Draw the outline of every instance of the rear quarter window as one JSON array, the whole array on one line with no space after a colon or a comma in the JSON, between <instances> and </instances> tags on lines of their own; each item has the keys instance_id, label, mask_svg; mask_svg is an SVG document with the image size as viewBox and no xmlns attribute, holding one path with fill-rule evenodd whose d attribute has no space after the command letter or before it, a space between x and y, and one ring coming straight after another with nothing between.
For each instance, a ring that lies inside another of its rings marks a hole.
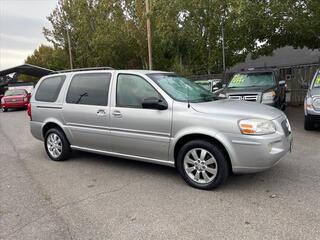
<instances>
[{"instance_id":1,"label":"rear quarter window","mask_svg":"<svg viewBox=\"0 0 320 240\"><path fill-rule=\"evenodd\" d=\"M45 79L41 82L39 87L37 91L35 96L35 100L39 101L48 102L54 102L56 101L66 77L64 76L57 76L53 77L50 77Z\"/></svg>"}]
</instances>

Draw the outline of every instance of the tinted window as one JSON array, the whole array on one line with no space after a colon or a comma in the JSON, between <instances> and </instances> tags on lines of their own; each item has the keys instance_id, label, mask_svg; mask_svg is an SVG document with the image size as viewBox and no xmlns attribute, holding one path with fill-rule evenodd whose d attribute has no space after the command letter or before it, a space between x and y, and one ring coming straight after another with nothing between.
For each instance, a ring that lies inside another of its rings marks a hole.
<instances>
[{"instance_id":1,"label":"tinted window","mask_svg":"<svg viewBox=\"0 0 320 240\"><path fill-rule=\"evenodd\" d=\"M67 95L66 102L76 104L93 105L97 105L106 106L108 103L108 98L109 86L111 77L111 73L93 73L91 74L79 74L74 76L71 82Z\"/></svg>"},{"instance_id":2,"label":"tinted window","mask_svg":"<svg viewBox=\"0 0 320 240\"><path fill-rule=\"evenodd\" d=\"M117 82L117 101L116 105L119 107L142 108L142 102L147 98L156 98L161 99L161 97L155 89L144 79L138 76L123 74L119 74Z\"/></svg>"},{"instance_id":3,"label":"tinted window","mask_svg":"<svg viewBox=\"0 0 320 240\"><path fill-rule=\"evenodd\" d=\"M47 78L41 82L41 83L37 91L35 98L38 101L52 102L56 101L57 98L59 94L61 88L64 82L65 78L65 76L55 76L57 77L53 77Z\"/></svg>"}]
</instances>

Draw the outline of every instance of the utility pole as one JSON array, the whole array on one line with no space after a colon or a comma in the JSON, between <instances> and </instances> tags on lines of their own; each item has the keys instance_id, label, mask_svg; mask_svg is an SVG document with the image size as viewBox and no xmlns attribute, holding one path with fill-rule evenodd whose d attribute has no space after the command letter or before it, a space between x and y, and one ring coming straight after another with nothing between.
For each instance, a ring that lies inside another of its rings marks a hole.
<instances>
[{"instance_id":1,"label":"utility pole","mask_svg":"<svg viewBox=\"0 0 320 240\"><path fill-rule=\"evenodd\" d=\"M147 31L148 49L148 54L149 66L149 70L152 70L152 42L151 29L150 12L150 7L151 3L149 3L149 0L145 0L146 9L147 23Z\"/></svg>"},{"instance_id":2,"label":"utility pole","mask_svg":"<svg viewBox=\"0 0 320 240\"><path fill-rule=\"evenodd\" d=\"M225 73L226 68L225 57L225 45L224 30L224 21L222 21L222 56L223 60L222 58L223 62L223 72Z\"/></svg>"},{"instance_id":3,"label":"utility pole","mask_svg":"<svg viewBox=\"0 0 320 240\"><path fill-rule=\"evenodd\" d=\"M70 30L68 24L66 28L67 30L67 37L68 45L69 57L70 65L70 69L73 69L72 53L71 43L70 39L69 30Z\"/></svg>"}]
</instances>

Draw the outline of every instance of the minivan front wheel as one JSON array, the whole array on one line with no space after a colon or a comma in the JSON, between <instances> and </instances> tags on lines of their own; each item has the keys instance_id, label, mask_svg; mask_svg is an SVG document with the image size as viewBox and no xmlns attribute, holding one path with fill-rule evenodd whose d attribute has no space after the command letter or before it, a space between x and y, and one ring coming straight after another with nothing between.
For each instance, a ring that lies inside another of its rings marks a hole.
<instances>
[{"instance_id":1,"label":"minivan front wheel","mask_svg":"<svg viewBox=\"0 0 320 240\"><path fill-rule=\"evenodd\" d=\"M71 153L70 146L63 132L62 133L59 129L53 128L47 131L45 135L45 141L44 143L47 154L50 158L51 159L55 161L62 161L67 159Z\"/></svg>"},{"instance_id":2,"label":"minivan front wheel","mask_svg":"<svg viewBox=\"0 0 320 240\"><path fill-rule=\"evenodd\" d=\"M183 146L179 152L177 160L177 166L180 173L182 177L187 183L193 187L207 190L215 188L225 182L229 174L229 170L227 160L225 155L221 149L213 144L207 141L203 140L195 140L189 142Z\"/></svg>"}]
</instances>

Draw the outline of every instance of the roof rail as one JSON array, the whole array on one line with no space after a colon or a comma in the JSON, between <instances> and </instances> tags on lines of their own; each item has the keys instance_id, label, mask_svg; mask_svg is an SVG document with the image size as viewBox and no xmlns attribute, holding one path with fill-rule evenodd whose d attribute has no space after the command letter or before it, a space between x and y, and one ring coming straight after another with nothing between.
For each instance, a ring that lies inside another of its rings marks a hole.
<instances>
[{"instance_id":1,"label":"roof rail","mask_svg":"<svg viewBox=\"0 0 320 240\"><path fill-rule=\"evenodd\" d=\"M56 71L53 73L63 73L74 72L87 71L102 70L114 70L114 68L110 67L92 67L88 68L85 68L71 69Z\"/></svg>"}]
</instances>

